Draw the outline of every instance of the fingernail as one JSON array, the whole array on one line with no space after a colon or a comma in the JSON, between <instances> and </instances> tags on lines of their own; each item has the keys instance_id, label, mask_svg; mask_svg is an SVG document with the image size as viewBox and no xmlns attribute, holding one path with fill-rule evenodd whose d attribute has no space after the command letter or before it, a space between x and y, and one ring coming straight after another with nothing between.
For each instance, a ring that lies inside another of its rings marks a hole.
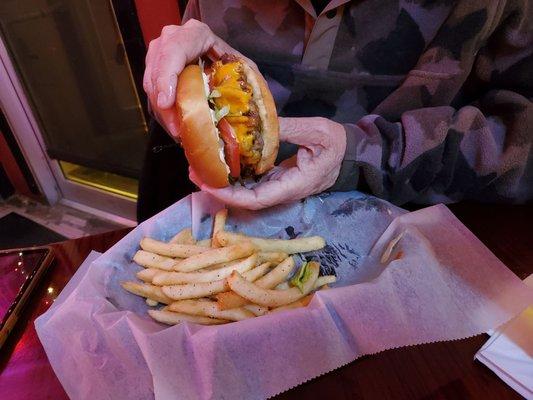
<instances>
[{"instance_id":1,"label":"fingernail","mask_svg":"<svg viewBox=\"0 0 533 400\"><path fill-rule=\"evenodd\" d=\"M166 107L167 99L168 99L166 94L163 92L159 92L158 95L157 101L158 107L162 108Z\"/></svg>"}]
</instances>

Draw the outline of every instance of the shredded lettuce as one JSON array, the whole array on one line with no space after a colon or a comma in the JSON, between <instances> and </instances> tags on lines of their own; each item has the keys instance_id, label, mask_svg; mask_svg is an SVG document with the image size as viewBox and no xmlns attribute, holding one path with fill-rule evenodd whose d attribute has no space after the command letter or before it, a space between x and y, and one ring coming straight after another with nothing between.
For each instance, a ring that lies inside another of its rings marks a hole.
<instances>
[{"instance_id":1,"label":"shredded lettuce","mask_svg":"<svg viewBox=\"0 0 533 400\"><path fill-rule=\"evenodd\" d=\"M210 94L209 97L210 99L214 98L218 98L221 97L221 93L216 89L213 89Z\"/></svg>"},{"instance_id":2,"label":"shredded lettuce","mask_svg":"<svg viewBox=\"0 0 533 400\"><path fill-rule=\"evenodd\" d=\"M303 294L303 286L307 281L311 274L311 270L308 268L309 262L304 262L298 271L290 281L291 285L298 288Z\"/></svg>"},{"instance_id":3,"label":"shredded lettuce","mask_svg":"<svg viewBox=\"0 0 533 400\"><path fill-rule=\"evenodd\" d=\"M215 119L217 123L229 113L229 106L226 105L220 109L216 109L215 107Z\"/></svg>"}]
</instances>

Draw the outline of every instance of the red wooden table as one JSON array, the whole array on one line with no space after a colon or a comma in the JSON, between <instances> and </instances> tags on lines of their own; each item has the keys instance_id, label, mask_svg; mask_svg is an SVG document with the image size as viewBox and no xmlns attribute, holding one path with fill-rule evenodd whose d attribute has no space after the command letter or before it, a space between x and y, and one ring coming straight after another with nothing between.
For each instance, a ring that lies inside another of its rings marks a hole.
<instances>
[{"instance_id":1,"label":"red wooden table","mask_svg":"<svg viewBox=\"0 0 533 400\"><path fill-rule=\"evenodd\" d=\"M348 365L302 385L281 395L279 399L321 399L325 398L344 399L461 399L465 398L494 399L521 398L487 368L473 359L475 353L488 338L484 334L470 339L416 346L386 351L376 355L363 357ZM105 251L129 231L123 230L69 241L53 245L57 259L35 292L21 319L0 354L0 398L13 400L38 399L62 399L67 398L49 363L34 329L34 320L46 310L55 296L62 289L91 250ZM463 223L481 239L510 269L522 279L533 273L533 206L503 206L468 204L459 204L450 207ZM54 289L50 295L48 288Z\"/></svg>"}]
</instances>

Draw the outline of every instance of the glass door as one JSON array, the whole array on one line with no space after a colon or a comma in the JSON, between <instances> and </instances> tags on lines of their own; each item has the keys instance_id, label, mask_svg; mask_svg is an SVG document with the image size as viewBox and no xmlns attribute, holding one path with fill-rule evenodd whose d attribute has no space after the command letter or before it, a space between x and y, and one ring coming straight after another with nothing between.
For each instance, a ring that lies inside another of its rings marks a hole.
<instances>
[{"instance_id":1,"label":"glass door","mask_svg":"<svg viewBox=\"0 0 533 400\"><path fill-rule=\"evenodd\" d=\"M147 129L143 111L112 3L108 0L1 0L0 5L0 30L8 56L38 129L38 140L42 144L55 178L64 198L98 208L106 208L106 204L115 204L108 212L131 215L137 192L137 179L140 173L147 137ZM122 200L133 204L120 207Z\"/></svg>"}]
</instances>

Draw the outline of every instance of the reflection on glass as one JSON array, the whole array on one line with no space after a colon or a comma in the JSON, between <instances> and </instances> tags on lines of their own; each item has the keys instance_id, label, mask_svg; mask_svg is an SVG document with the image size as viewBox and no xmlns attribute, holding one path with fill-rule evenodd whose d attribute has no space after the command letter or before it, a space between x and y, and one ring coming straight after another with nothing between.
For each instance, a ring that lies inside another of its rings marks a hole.
<instances>
[{"instance_id":1,"label":"reflection on glass","mask_svg":"<svg viewBox=\"0 0 533 400\"><path fill-rule=\"evenodd\" d=\"M138 180L111 173L85 167L67 162L61 161L60 164L62 171L66 178L72 181L123 196L135 200L137 199L138 185Z\"/></svg>"}]
</instances>

